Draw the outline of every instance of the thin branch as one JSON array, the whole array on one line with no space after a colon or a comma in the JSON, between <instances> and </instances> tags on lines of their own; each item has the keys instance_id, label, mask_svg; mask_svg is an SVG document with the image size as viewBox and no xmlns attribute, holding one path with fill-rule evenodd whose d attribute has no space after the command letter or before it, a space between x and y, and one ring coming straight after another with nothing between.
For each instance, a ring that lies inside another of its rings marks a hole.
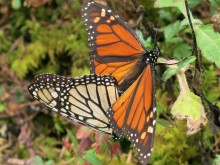
<instances>
[{"instance_id":1,"label":"thin branch","mask_svg":"<svg viewBox=\"0 0 220 165\"><path fill-rule=\"evenodd\" d=\"M187 16L189 21L190 29L191 27L192 36L193 44L193 48L192 53L195 54L196 58L196 67L199 71L201 74L201 56L199 52L198 51L197 41L196 38L194 29L192 23L190 14L189 9L188 1L186 0L185 0L185 4Z\"/></svg>"}]
</instances>

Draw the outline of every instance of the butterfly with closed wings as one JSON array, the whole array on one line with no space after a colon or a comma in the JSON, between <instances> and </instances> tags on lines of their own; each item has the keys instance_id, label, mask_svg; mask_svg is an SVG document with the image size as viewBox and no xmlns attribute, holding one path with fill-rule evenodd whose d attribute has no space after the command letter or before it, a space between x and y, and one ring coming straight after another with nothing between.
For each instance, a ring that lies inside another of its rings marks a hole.
<instances>
[{"instance_id":1,"label":"butterfly with closed wings","mask_svg":"<svg viewBox=\"0 0 220 165\"><path fill-rule=\"evenodd\" d=\"M118 85L118 90L123 93L120 97L107 112L110 125L117 136L124 136L130 140L137 150L139 154L139 160L141 164L146 164L150 157L153 149L153 145L156 122L156 111L155 88L154 74L153 69L160 53L159 49L157 46L151 51L146 50L138 38L134 31L122 18L106 7L100 4L93 2L88 2L82 9L82 14L88 35L88 39L91 52L91 57L90 64L92 73L103 75L109 74L116 78Z\"/></svg>"},{"instance_id":2,"label":"butterfly with closed wings","mask_svg":"<svg viewBox=\"0 0 220 165\"><path fill-rule=\"evenodd\" d=\"M83 125L88 126L96 130L109 134L113 133L111 128L107 117L106 112L117 99L118 97L118 92L116 86L117 86L117 82L114 77L110 76L100 76L95 74L82 76L82 77L69 78L52 74L41 74L34 77L33 81L28 87L29 92L33 97L41 102L54 111L69 119L73 120Z\"/></svg>"}]
</instances>

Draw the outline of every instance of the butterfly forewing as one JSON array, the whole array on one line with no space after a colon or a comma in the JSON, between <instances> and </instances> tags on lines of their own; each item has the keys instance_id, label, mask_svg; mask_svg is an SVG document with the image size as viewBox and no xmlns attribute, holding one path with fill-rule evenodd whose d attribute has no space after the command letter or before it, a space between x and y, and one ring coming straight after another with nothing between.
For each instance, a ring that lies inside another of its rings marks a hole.
<instances>
[{"instance_id":1,"label":"butterfly forewing","mask_svg":"<svg viewBox=\"0 0 220 165\"><path fill-rule=\"evenodd\" d=\"M33 80L33 83L28 86L28 89L31 95L36 99L40 101L50 108L56 111L57 110L52 108L55 108L59 103L59 99L58 97L60 92L71 79L63 76L60 76L52 74L42 74L35 76Z\"/></svg>"},{"instance_id":2,"label":"butterfly forewing","mask_svg":"<svg viewBox=\"0 0 220 165\"><path fill-rule=\"evenodd\" d=\"M153 143L154 134L155 130L156 118L156 105L155 98L154 79L154 75L152 72L152 68L149 64L142 74L122 95L107 113L110 119L110 124L114 131L117 136L124 136L128 138L137 150L139 154L139 160L142 164L146 164L149 159L151 155Z\"/></svg>"},{"instance_id":3,"label":"butterfly forewing","mask_svg":"<svg viewBox=\"0 0 220 165\"><path fill-rule=\"evenodd\" d=\"M116 80L111 76L87 75L82 77L74 78L68 78L60 76L53 75L47 74L43 74L34 78L34 82L28 87L30 94L42 102L54 111L60 114L65 117L73 120L79 123L93 128L100 131L107 133L112 133L108 120L106 116L106 112L117 99L118 98L118 94L116 86L117 84Z\"/></svg>"},{"instance_id":4,"label":"butterfly forewing","mask_svg":"<svg viewBox=\"0 0 220 165\"><path fill-rule=\"evenodd\" d=\"M89 45L91 50L91 72L94 73L103 75L107 73L113 75L117 80L119 84L120 84L126 74L128 74L136 63L138 59L145 51L142 45L134 31L129 27L125 21L112 11L101 5L93 2L89 2L84 6L82 11L84 22L86 26L88 34Z\"/></svg>"}]
</instances>

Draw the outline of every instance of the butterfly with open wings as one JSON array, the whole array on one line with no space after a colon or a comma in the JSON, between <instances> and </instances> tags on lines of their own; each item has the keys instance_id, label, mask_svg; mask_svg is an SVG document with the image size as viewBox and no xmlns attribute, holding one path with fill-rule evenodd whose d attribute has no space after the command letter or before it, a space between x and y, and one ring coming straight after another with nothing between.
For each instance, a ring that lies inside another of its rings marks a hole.
<instances>
[{"instance_id":1,"label":"butterfly with open wings","mask_svg":"<svg viewBox=\"0 0 220 165\"><path fill-rule=\"evenodd\" d=\"M90 63L91 67L91 72L102 75L109 74L116 78L118 82L118 90L123 93L120 97L107 112L110 124L115 134L120 137L124 136L130 140L137 150L139 154L139 162L146 165L150 157L153 149L153 141L155 132L156 118L155 82L153 69L160 53L159 49L157 46L151 51L146 50L138 38L134 31L122 18L106 7L100 4L93 2L88 2L82 9L82 14L88 35L88 39L91 52L91 59Z\"/></svg>"}]
</instances>

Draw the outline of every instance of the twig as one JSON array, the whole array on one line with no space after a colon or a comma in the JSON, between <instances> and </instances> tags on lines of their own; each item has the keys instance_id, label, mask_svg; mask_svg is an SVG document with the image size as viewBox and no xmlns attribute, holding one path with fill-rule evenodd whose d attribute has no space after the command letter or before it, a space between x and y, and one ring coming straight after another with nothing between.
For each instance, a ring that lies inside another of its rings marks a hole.
<instances>
[{"instance_id":1,"label":"twig","mask_svg":"<svg viewBox=\"0 0 220 165\"><path fill-rule=\"evenodd\" d=\"M188 1L186 0L185 0L185 4L187 16L188 17L189 23L191 30L192 34L193 46L192 54L195 54L196 58L196 67L201 74L201 56L199 52L198 54L198 49L197 42L194 29L192 24L191 17L189 11ZM197 73L195 70L195 74Z\"/></svg>"}]
</instances>

